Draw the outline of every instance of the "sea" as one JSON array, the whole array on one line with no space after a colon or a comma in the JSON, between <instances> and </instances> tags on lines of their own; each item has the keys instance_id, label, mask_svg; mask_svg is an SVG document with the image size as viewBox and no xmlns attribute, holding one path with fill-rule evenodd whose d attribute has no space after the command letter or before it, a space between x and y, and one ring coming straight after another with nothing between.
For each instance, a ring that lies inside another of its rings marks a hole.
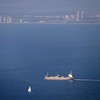
<instances>
[{"instance_id":1,"label":"sea","mask_svg":"<svg viewBox=\"0 0 100 100\"><path fill-rule=\"evenodd\" d=\"M0 100L100 100L100 24L0 24ZM75 80L59 81L50 81L44 80L44 76L48 73L50 75L54 76L60 74L58 75L67 76L70 72L71 71L72 71L75 78ZM32 89L31 93L28 93L28 88L30 85Z\"/></svg>"}]
</instances>

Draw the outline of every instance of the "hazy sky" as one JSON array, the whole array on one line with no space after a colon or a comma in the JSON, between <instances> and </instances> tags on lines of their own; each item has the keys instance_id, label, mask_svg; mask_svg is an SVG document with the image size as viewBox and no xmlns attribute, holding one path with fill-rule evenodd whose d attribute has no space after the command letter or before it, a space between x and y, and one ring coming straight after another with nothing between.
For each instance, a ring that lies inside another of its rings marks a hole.
<instances>
[{"instance_id":1,"label":"hazy sky","mask_svg":"<svg viewBox=\"0 0 100 100\"><path fill-rule=\"evenodd\" d=\"M100 8L100 0L0 0L0 10L13 10L11 9L16 10L26 10L41 11L45 11L59 9L69 9L67 10L76 9L95 9L93 8L97 9Z\"/></svg>"}]
</instances>

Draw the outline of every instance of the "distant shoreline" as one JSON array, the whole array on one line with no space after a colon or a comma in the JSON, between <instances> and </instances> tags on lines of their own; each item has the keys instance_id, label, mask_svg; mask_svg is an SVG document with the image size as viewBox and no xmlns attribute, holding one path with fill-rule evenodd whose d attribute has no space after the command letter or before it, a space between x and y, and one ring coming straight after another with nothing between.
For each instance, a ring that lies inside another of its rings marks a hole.
<instances>
[{"instance_id":1,"label":"distant shoreline","mask_svg":"<svg viewBox=\"0 0 100 100\"><path fill-rule=\"evenodd\" d=\"M87 24L100 24L100 23L90 23L92 22L88 23L20 23L14 22L16 23L0 23L0 25L5 24L27 24L25 25L30 24L37 24L42 25L49 24L53 25L56 24L58 25L61 24L59 25L64 24L62 25L67 24L84 24L82 25Z\"/></svg>"}]
</instances>

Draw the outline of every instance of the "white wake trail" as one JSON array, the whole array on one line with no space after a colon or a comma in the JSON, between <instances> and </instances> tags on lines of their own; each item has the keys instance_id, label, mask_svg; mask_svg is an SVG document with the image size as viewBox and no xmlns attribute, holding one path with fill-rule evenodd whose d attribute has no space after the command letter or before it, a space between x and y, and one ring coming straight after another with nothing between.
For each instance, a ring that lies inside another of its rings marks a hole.
<instances>
[{"instance_id":1,"label":"white wake trail","mask_svg":"<svg viewBox=\"0 0 100 100\"><path fill-rule=\"evenodd\" d=\"M100 82L100 80L88 79L73 79L76 81L89 81Z\"/></svg>"}]
</instances>

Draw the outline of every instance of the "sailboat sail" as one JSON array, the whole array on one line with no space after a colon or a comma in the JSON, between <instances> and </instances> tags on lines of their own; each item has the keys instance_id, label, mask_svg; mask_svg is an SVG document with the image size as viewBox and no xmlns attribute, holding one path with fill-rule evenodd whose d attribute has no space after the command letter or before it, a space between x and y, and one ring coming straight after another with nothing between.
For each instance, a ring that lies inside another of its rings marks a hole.
<instances>
[{"instance_id":1,"label":"sailboat sail","mask_svg":"<svg viewBox=\"0 0 100 100\"><path fill-rule=\"evenodd\" d=\"M31 91L31 86L29 86L28 91L30 94L32 90Z\"/></svg>"}]
</instances>

